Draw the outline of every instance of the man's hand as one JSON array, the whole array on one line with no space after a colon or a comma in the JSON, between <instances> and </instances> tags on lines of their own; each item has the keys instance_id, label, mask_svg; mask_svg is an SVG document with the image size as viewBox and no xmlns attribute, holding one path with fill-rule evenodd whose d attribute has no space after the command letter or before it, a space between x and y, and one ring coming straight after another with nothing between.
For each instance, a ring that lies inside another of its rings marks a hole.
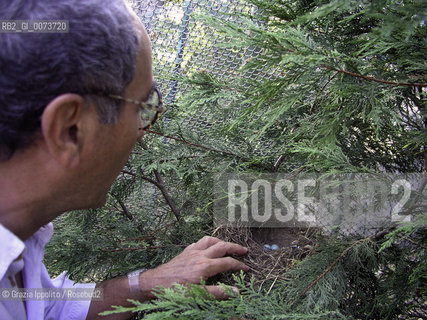
<instances>
[{"instance_id":1,"label":"man's hand","mask_svg":"<svg viewBox=\"0 0 427 320\"><path fill-rule=\"evenodd\" d=\"M154 269L148 270L140 274L139 282L142 292L137 294L135 293L131 294L129 290L129 286L127 277L120 277L104 281L96 286L102 288L104 293L104 301L92 301L90 307L88 314L87 319L99 319L98 314L103 311L111 309L111 305L132 306L128 299L144 300L153 299L154 295L150 292L158 286L171 287L176 283L183 284L200 284L200 280L205 280L210 277L222 272L243 270L248 271L249 267L237 260L228 256L231 255L242 255L246 253L248 249L236 244L222 241L213 237L204 237L196 243L189 245L183 252L167 263L160 266ZM227 297L225 293L217 286L206 286L207 290L218 299L222 299ZM131 313L121 313L101 318L118 320L121 319L127 319L131 317Z\"/></svg>"},{"instance_id":2,"label":"man's hand","mask_svg":"<svg viewBox=\"0 0 427 320\"><path fill-rule=\"evenodd\" d=\"M241 246L237 244L222 241L213 237L206 236L197 242L192 244L185 248L183 252L167 263L156 268L145 272L140 275L140 286L146 298L154 298L150 292L157 286L172 287L174 283L185 284L199 284L201 280L205 280L219 273L229 271L240 271L238 270L248 271L250 268L243 263L229 256L230 255L242 255L247 253L247 248ZM207 290L218 299L225 298L225 294L216 286L207 286Z\"/></svg>"}]
</instances>

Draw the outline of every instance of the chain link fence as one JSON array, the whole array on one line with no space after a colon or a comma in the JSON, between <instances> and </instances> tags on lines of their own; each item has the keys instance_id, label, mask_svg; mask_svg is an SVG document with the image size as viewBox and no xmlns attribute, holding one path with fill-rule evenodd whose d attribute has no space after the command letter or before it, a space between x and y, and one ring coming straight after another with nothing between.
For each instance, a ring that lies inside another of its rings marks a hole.
<instances>
[{"instance_id":1,"label":"chain link fence","mask_svg":"<svg viewBox=\"0 0 427 320\"><path fill-rule=\"evenodd\" d=\"M223 37L210 26L197 19L198 15L206 14L225 19L234 19L228 13L240 12L245 13L253 12L256 8L252 7L247 3L238 0L224 1L189 0L185 1L160 1L156 0L142 1L132 0L132 6L143 23L152 41L153 65L153 71L163 93L165 103L170 110L176 101L187 91L187 86L176 78L186 77L198 72L205 72L223 82L231 81L241 67L258 52L256 48L224 48L225 44L230 43L232 39ZM223 114L211 111L210 106L201 105L198 113L181 117L178 122L170 125L182 127L197 133L201 136L214 142L223 141L222 132L218 130L212 130L237 118L239 110L235 110L233 114ZM280 149L274 146L271 141L263 140L256 150L258 154L280 155ZM270 76L262 70L248 70L246 76L253 79ZM233 149L239 142L234 140L228 149Z\"/></svg>"},{"instance_id":2,"label":"chain link fence","mask_svg":"<svg viewBox=\"0 0 427 320\"><path fill-rule=\"evenodd\" d=\"M165 104L171 113L175 104L188 90L188 85L179 79L190 76L195 73L206 72L223 83L232 82L237 73L242 74L242 66L259 53L260 48L239 48L223 45L231 43L232 39L222 36L202 20L197 18L201 15L209 15L226 19L234 19L226 13L255 13L257 8L238 0L225 1L221 0L186 0L176 1L154 0L129 0L133 9L140 18L148 33L152 43L153 65L153 73L163 94ZM171 122L168 118L168 113L162 118L163 126L169 128L171 132L184 128L205 141L209 145L220 145L228 152L244 152L248 150L244 139L225 139L222 131L225 125L229 124L238 117L239 110L226 110L222 115L221 110L212 110L211 104L198 105L198 113L185 114ZM390 217L392 211L396 206L388 204L387 212L383 212L378 216L371 216L366 211L360 216L346 216L345 212L328 212L322 211L323 217L317 221L315 227L319 227L328 233L337 232L348 235L371 235L384 226L387 219L381 220L385 216ZM280 159L281 153L281 144L276 141L261 137L257 144L251 146L251 153L261 157L265 156ZM255 81L271 77L271 70L253 69L246 69L245 76ZM399 197L405 193L403 189L395 194ZM228 101L222 101L226 107ZM263 117L262 113L254 116ZM414 181L419 181L418 175ZM164 139L165 144L170 143Z\"/></svg>"}]
</instances>

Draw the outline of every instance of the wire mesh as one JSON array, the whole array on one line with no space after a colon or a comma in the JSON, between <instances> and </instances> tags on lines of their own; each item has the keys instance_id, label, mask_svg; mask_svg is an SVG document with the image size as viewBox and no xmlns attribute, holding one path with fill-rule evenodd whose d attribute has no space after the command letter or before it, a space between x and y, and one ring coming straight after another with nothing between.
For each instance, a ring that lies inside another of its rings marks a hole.
<instances>
[{"instance_id":1,"label":"wire mesh","mask_svg":"<svg viewBox=\"0 0 427 320\"><path fill-rule=\"evenodd\" d=\"M253 13L258 9L243 1L237 0L185 0L177 1L155 0L142 1L138 0L129 0L135 12L139 16L147 31L152 43L153 67L153 73L164 96L164 104L173 111L174 105L189 89L185 83L179 80L181 76L186 77L197 72L207 72L224 83L232 83L235 76L248 61L259 53L259 48L249 48L223 47L233 40L221 35L210 26L204 23L202 19L197 19L197 14L207 14L226 19L234 19L228 13ZM183 128L209 145L220 145L227 151L247 152L249 148L242 132L242 139L224 139L222 128L238 117L238 112L242 109L227 110L228 101L222 101L223 115L220 110L212 110L212 105L200 105L197 114L184 114L173 121L168 121L168 112L162 120L164 127L177 131ZM365 216L356 221L334 219L327 217L319 222L319 226L329 232L339 229L340 233L348 234L371 235L379 228L385 225L381 222L371 220ZM282 145L273 139L261 137L256 144L250 145L251 153L260 156L266 156L278 159L282 153ZM251 69L246 70L245 77L254 80L272 77L271 69L266 70L260 69L255 70ZM254 116L263 117L262 113Z\"/></svg>"}]
</instances>

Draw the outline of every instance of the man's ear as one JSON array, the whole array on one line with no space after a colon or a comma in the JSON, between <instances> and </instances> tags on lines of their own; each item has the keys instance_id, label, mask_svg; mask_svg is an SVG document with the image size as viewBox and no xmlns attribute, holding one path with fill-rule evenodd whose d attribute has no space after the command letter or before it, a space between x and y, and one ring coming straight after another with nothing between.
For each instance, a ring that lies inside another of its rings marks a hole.
<instances>
[{"instance_id":1,"label":"man's ear","mask_svg":"<svg viewBox=\"0 0 427 320\"><path fill-rule=\"evenodd\" d=\"M85 117L89 115L85 111L84 100L80 95L74 94L63 94L52 100L46 107L41 118L41 129L44 141L50 154L59 162L66 167L74 167L79 164L80 158L80 154L85 138Z\"/></svg>"}]
</instances>

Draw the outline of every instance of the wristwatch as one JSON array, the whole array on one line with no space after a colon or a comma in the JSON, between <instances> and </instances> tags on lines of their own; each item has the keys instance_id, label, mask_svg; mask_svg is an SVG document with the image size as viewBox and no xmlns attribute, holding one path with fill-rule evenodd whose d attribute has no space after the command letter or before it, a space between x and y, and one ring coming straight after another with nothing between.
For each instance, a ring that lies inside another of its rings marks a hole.
<instances>
[{"instance_id":1,"label":"wristwatch","mask_svg":"<svg viewBox=\"0 0 427 320\"><path fill-rule=\"evenodd\" d=\"M147 270L148 269L141 269L130 272L127 275L129 287L131 293L138 293L142 290L140 290L139 279L139 275Z\"/></svg>"}]
</instances>

